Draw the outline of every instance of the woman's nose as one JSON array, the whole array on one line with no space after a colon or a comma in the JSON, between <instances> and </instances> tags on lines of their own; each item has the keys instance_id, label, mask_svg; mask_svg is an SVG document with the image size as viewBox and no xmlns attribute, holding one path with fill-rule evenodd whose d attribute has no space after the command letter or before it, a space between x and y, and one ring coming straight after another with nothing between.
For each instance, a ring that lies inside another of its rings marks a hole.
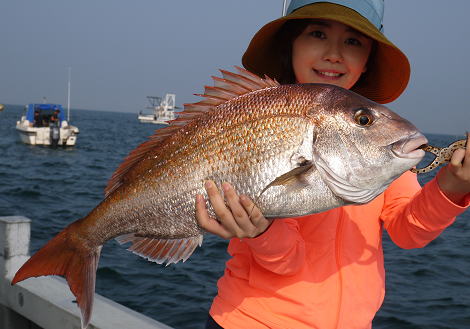
<instances>
[{"instance_id":1,"label":"woman's nose","mask_svg":"<svg viewBox=\"0 0 470 329\"><path fill-rule=\"evenodd\" d=\"M341 53L341 48L338 44L334 43L331 43L325 50L323 57L323 60L332 62L333 63L342 62L343 60L342 51Z\"/></svg>"}]
</instances>

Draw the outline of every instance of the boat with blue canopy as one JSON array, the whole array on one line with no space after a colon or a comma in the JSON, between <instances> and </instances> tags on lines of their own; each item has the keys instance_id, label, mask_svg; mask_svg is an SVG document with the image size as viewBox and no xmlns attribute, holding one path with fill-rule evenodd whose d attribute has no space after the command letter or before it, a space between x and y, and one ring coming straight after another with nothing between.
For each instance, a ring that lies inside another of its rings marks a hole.
<instances>
[{"instance_id":1,"label":"boat with blue canopy","mask_svg":"<svg viewBox=\"0 0 470 329\"><path fill-rule=\"evenodd\" d=\"M32 103L25 106L24 113L16 125L16 129L19 133L21 141L27 144L34 145L69 146L75 146L79 130L77 127L70 125L65 115L62 105L49 103L37 104Z\"/></svg>"}]
</instances>

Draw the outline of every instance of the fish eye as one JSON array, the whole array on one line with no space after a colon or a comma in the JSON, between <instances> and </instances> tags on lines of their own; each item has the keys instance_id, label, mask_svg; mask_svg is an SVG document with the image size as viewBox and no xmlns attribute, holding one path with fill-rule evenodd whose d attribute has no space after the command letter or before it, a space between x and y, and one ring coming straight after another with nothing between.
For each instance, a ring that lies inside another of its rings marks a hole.
<instances>
[{"instance_id":1,"label":"fish eye","mask_svg":"<svg viewBox=\"0 0 470 329\"><path fill-rule=\"evenodd\" d=\"M374 117L372 113L369 109L363 108L356 110L355 114L354 115L354 121L359 125L363 127L367 127L371 125L374 121Z\"/></svg>"}]
</instances>

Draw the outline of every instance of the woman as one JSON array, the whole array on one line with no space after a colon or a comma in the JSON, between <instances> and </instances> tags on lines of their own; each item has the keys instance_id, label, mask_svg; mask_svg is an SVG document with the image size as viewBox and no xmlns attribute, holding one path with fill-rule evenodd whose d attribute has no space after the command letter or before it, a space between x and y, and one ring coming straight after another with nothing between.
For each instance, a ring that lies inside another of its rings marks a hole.
<instances>
[{"instance_id":1,"label":"woman","mask_svg":"<svg viewBox=\"0 0 470 329\"><path fill-rule=\"evenodd\" d=\"M199 195L196 201L197 216L200 226L211 233L230 240L228 251L232 257L227 263L225 273L218 283L218 293L213 302L206 328L370 328L374 316L382 303L385 292L385 279L382 248L382 229L386 229L394 242L402 248L416 248L424 246L438 236L470 203L470 150L456 150L450 164L442 169L436 178L421 188L414 173L406 172L382 194L366 205L341 207L317 214L294 218L267 220L247 196L239 196L229 183L222 184L223 196L213 182L206 182L206 190L218 220L210 217L205 207L205 200ZM383 0L352 0L320 1L292 0L286 16L267 24L254 36L241 61L247 69L261 76L267 75L283 83L328 83L350 89L379 103L391 102L403 92L409 79L410 69L406 56L382 34Z\"/></svg>"}]
</instances>

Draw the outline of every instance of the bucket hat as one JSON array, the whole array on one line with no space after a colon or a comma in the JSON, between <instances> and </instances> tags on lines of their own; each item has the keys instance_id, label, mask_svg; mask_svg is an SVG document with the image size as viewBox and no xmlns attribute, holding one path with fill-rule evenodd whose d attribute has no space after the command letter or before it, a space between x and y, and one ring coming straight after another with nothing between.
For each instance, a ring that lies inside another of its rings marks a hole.
<instances>
[{"instance_id":1,"label":"bucket hat","mask_svg":"<svg viewBox=\"0 0 470 329\"><path fill-rule=\"evenodd\" d=\"M337 21L351 27L376 41L374 49L371 53L367 66L367 70L350 90L356 92L376 102L384 104L395 100L407 86L410 75L410 66L407 58L401 50L385 37L382 26L384 9L384 0L332 0L328 1L292 0L287 10L286 15L265 25L255 34L242 58L242 63L245 68L261 77L265 75L280 80L282 68L280 56L274 55L279 44L277 37L282 26L288 21L298 19L325 19Z\"/></svg>"}]
</instances>

